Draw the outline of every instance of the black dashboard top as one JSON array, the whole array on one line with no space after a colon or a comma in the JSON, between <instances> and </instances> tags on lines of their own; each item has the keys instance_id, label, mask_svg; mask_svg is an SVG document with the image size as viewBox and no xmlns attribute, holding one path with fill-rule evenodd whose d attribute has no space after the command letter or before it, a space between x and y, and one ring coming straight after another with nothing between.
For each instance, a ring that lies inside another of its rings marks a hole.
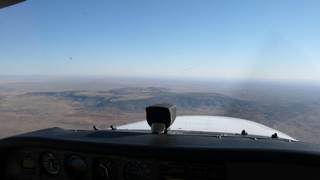
<instances>
[{"instance_id":1,"label":"black dashboard top","mask_svg":"<svg viewBox=\"0 0 320 180\"><path fill-rule=\"evenodd\" d=\"M187 155L189 160L204 161L209 161L213 160L251 162L259 161L270 162L279 162L306 163L310 165L320 165L320 146L315 144L310 144L302 142L294 142L270 138L255 138L239 135L235 136L229 135L219 136L216 134L205 133L191 134L180 133L174 134L153 134L148 131L109 130L93 131L94 130L78 131L67 130L55 127L24 134L0 140L0 149L8 149L16 147L37 147L68 150L73 151L75 150L90 153L108 153L117 155L121 155L125 154L131 156L177 159L184 159Z\"/></svg>"}]
</instances>

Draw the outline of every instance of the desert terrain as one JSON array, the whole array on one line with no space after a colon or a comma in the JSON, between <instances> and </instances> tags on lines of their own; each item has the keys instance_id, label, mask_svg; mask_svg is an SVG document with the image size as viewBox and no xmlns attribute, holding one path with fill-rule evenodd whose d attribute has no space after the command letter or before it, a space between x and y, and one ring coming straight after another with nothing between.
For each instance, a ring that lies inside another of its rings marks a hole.
<instances>
[{"instance_id":1,"label":"desert terrain","mask_svg":"<svg viewBox=\"0 0 320 180\"><path fill-rule=\"evenodd\" d=\"M158 78L159 79L144 78L96 77L0 77L0 138L50 127L59 127L67 129L91 129L94 125L106 130L111 125L115 126L145 119L145 107L159 103L171 103L176 105L178 115L216 115L242 118L258 122L281 131L299 140L314 143L320 144L320 124L319 120L320 114L320 85L314 82L294 81L266 81L230 80L219 79L209 80L190 80Z\"/></svg>"}]
</instances>

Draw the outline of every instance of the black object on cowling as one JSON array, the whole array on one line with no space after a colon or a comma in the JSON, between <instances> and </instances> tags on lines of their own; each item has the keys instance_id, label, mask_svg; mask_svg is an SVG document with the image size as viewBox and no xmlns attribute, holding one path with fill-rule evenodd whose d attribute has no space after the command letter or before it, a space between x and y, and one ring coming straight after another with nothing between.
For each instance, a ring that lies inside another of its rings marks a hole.
<instances>
[{"instance_id":1,"label":"black object on cowling","mask_svg":"<svg viewBox=\"0 0 320 180\"><path fill-rule=\"evenodd\" d=\"M146 109L146 118L149 125L151 127L152 133L166 133L168 128L172 125L176 118L176 106L172 104L166 104L157 104L150 106L149 105Z\"/></svg>"}]
</instances>

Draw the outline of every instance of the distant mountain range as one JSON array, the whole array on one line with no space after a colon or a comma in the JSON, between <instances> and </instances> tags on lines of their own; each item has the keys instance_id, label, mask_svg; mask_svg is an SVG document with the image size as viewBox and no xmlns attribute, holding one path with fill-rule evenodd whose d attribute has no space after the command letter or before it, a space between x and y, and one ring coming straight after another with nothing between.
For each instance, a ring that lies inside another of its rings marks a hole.
<instances>
[{"instance_id":1,"label":"distant mountain range","mask_svg":"<svg viewBox=\"0 0 320 180\"><path fill-rule=\"evenodd\" d=\"M217 110L222 110L234 113L254 108L254 103L247 101L241 100L217 93L176 93L170 92L165 88L150 87L148 88L121 88L108 91L99 91L95 92L87 91L74 91L52 92L34 92L25 94L25 95L40 96L51 96L65 98L84 103L87 107L94 108L116 109L129 112L143 111L148 106L161 103L171 103L176 105L178 109L181 108L187 109L202 108L211 108Z\"/></svg>"},{"instance_id":2,"label":"distant mountain range","mask_svg":"<svg viewBox=\"0 0 320 180\"><path fill-rule=\"evenodd\" d=\"M37 92L27 93L22 96L48 96L79 102L79 108L84 108L90 111L117 112L132 113L139 113L144 112L146 107L154 104L165 103L169 103L177 105L178 115L188 115L192 114L199 115L215 115L235 117L247 119L259 122L271 126L276 122L280 122L285 120L292 119L312 111L320 107L320 102L314 102L311 103L307 101L294 102L277 101L277 99L273 99L272 101L248 101L235 98L217 93L174 93L165 88L152 87L144 88L136 87L134 88L122 88L105 91L73 91L51 92Z\"/></svg>"}]
</instances>

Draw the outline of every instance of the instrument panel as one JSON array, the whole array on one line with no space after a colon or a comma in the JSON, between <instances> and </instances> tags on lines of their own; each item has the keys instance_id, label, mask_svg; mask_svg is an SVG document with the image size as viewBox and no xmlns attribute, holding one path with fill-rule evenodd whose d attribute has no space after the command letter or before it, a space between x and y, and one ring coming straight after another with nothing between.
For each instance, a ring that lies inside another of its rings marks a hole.
<instances>
[{"instance_id":1,"label":"instrument panel","mask_svg":"<svg viewBox=\"0 0 320 180\"><path fill-rule=\"evenodd\" d=\"M139 132L105 131L69 131L58 128L53 128L0 140L0 156L2 160L0 164L0 179L10 180L35 179L48 180L63 179L67 180L76 179L127 179L140 180L151 179L168 180L177 179L181 180L208 179L224 180L243 179L249 180L254 179L320 179L320 155L319 146L296 142L289 142L270 139L256 139L227 137L221 138L205 135L187 135L171 134L161 135Z\"/></svg>"},{"instance_id":2,"label":"instrument panel","mask_svg":"<svg viewBox=\"0 0 320 180\"><path fill-rule=\"evenodd\" d=\"M32 148L18 148L12 152L6 161L5 169L6 179L20 179L20 177L31 179L99 179L109 180L124 179L142 179L140 180L158 179L157 175L157 161L152 159L140 159L127 157L108 155L96 155L81 153L68 152L59 150L55 150Z\"/></svg>"},{"instance_id":3,"label":"instrument panel","mask_svg":"<svg viewBox=\"0 0 320 180\"><path fill-rule=\"evenodd\" d=\"M73 152L58 150L54 150L38 148L17 148L10 153L5 160L4 175L4 180L21 179L36 179L49 180L60 179L65 180L76 179L118 180L116 179L133 180L149 180L157 179L161 180L184 179L192 180L197 179L214 179L218 180L231 179L305 179L320 179L320 167L311 167L291 164L265 163L235 163L229 162L217 164L215 163L209 164L205 164L189 162L183 162L167 161L152 159L144 159L131 157L97 154L90 154L78 152Z\"/></svg>"},{"instance_id":4,"label":"instrument panel","mask_svg":"<svg viewBox=\"0 0 320 180\"><path fill-rule=\"evenodd\" d=\"M145 180L158 179L185 178L189 177L196 178L207 178L224 179L225 175L223 165L212 165L188 163L165 161L160 161L153 159L143 159L109 155L96 155L55 150L32 148L18 148L10 154L6 161L5 169L6 179L33 179L86 179L109 180L115 180L119 179L130 180Z\"/></svg>"}]
</instances>

